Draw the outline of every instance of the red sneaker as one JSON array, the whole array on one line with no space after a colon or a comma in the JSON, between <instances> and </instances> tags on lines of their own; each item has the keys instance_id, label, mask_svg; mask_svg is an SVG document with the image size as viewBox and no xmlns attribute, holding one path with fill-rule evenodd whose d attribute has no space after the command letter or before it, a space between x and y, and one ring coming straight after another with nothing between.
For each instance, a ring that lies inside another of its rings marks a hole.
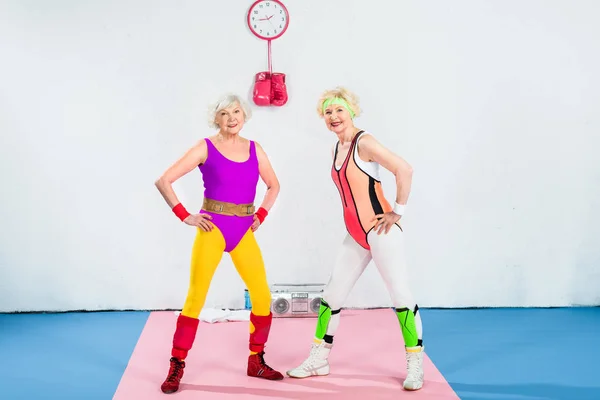
<instances>
[{"instance_id":1,"label":"red sneaker","mask_svg":"<svg viewBox=\"0 0 600 400\"><path fill-rule=\"evenodd\" d=\"M248 361L247 375L252 377L256 377L265 379L270 380L279 380L283 379L283 375L279 372L273 369L265 363L264 358L264 351L259 353L249 356Z\"/></svg>"},{"instance_id":2,"label":"red sneaker","mask_svg":"<svg viewBox=\"0 0 600 400\"><path fill-rule=\"evenodd\" d=\"M185 366L185 362L181 361L174 357L170 358L170 369L167 377L161 386L162 392L167 394L176 392L179 389L180 381L183 376Z\"/></svg>"}]
</instances>

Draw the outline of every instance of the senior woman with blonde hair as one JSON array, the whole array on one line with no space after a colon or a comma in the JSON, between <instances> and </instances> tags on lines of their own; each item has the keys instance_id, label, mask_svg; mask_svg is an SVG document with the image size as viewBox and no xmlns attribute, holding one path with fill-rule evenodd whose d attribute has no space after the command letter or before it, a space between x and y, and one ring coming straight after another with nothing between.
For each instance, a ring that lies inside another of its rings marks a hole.
<instances>
[{"instance_id":1,"label":"senior woman with blonde hair","mask_svg":"<svg viewBox=\"0 0 600 400\"><path fill-rule=\"evenodd\" d=\"M389 150L377 141L372 134L358 128L354 124L354 120L361 112L357 96L346 89L340 87L325 92L318 101L317 112L324 120L327 128L336 134L338 140L333 149L331 175L340 195L347 234L343 241L328 283L323 293L315 336L309 356L301 365L287 372L290 377L301 378L330 374L328 358L340 320L340 311L349 293L371 260L373 260L389 291L405 344L407 363L407 376L403 383L405 390L419 390L423 385L423 355L422 326L418 308L410 289L404 251L403 231L399 222L404 212L411 188L412 168L405 160ZM380 165L395 175L397 187L394 207L384 197L379 174Z\"/></svg>"},{"instance_id":2,"label":"senior woman with blonde hair","mask_svg":"<svg viewBox=\"0 0 600 400\"><path fill-rule=\"evenodd\" d=\"M204 305L210 283L224 252L228 252L239 274L246 285L251 299L249 350L247 375L270 380L282 380L283 375L266 364L264 358L264 348L270 331L272 316L270 309L271 297L262 256L253 232L263 223L279 192L279 182L264 150L257 142L241 137L240 133L245 123L251 116L251 111L242 99L235 95L225 95L211 110L209 123L211 127L218 129L217 133L198 142L162 174L155 184L172 211L183 223L196 228L196 237L192 248L190 282L184 306L177 320L172 346L169 372L160 389L166 394L178 391L185 364L185 360L194 341L199 322L198 317ZM199 213L189 213L178 199L172 187L173 182L198 167L202 174L205 188L203 206ZM262 205L255 211L254 201L259 177L265 182L267 189ZM205 344L202 350L207 351L209 346Z\"/></svg>"}]
</instances>

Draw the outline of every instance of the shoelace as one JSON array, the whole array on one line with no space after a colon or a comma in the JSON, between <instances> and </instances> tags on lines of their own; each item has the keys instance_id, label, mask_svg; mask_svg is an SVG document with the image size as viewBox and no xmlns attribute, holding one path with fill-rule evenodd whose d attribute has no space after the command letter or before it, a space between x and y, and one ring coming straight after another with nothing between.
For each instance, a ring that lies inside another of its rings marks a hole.
<instances>
[{"instance_id":1,"label":"shoelace","mask_svg":"<svg viewBox=\"0 0 600 400\"><path fill-rule=\"evenodd\" d=\"M259 353L258 356L259 356L260 364L261 366L270 371L273 371L273 367L272 369L268 364L267 365L264 359L264 353Z\"/></svg>"},{"instance_id":2,"label":"shoelace","mask_svg":"<svg viewBox=\"0 0 600 400\"><path fill-rule=\"evenodd\" d=\"M408 356L407 363L407 369L408 375L420 375L421 371L421 370L419 362L419 358L417 354L411 354Z\"/></svg>"},{"instance_id":3,"label":"shoelace","mask_svg":"<svg viewBox=\"0 0 600 400\"><path fill-rule=\"evenodd\" d=\"M169 375L167 379L167 381L172 382L177 380L179 374L183 367L183 363L176 361L172 361L172 371Z\"/></svg>"},{"instance_id":4,"label":"shoelace","mask_svg":"<svg viewBox=\"0 0 600 400\"><path fill-rule=\"evenodd\" d=\"M312 346L310 351L309 356L302 364L302 367L312 367L318 360L319 362L318 356L319 346Z\"/></svg>"}]
</instances>

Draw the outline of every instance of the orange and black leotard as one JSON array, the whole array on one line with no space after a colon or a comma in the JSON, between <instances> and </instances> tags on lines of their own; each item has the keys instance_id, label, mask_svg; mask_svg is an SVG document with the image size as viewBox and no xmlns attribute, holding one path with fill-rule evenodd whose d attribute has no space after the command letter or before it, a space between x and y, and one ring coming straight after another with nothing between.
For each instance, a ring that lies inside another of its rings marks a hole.
<instances>
[{"instance_id":1,"label":"orange and black leotard","mask_svg":"<svg viewBox=\"0 0 600 400\"><path fill-rule=\"evenodd\" d=\"M376 223L375 216L392 210L390 203L385 199L378 173L378 163L362 161L358 154L358 140L364 131L360 131L352 141L347 155L340 169L336 168L335 161L337 157L339 141L336 145L331 173L332 178L340 194L343 208L343 215L347 231L356 242L366 249L370 250L367 236Z\"/></svg>"}]
</instances>

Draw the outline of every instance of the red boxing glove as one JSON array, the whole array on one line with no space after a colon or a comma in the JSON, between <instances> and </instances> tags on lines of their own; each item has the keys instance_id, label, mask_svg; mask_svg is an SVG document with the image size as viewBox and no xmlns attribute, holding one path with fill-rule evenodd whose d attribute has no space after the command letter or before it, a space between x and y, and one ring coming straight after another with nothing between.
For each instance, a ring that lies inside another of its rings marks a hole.
<instances>
[{"instance_id":1,"label":"red boxing glove","mask_svg":"<svg viewBox=\"0 0 600 400\"><path fill-rule=\"evenodd\" d=\"M266 106L270 105L271 101L271 77L269 72L260 72L255 75L255 83L253 91L253 100L256 105L261 106Z\"/></svg>"},{"instance_id":2,"label":"red boxing glove","mask_svg":"<svg viewBox=\"0 0 600 400\"><path fill-rule=\"evenodd\" d=\"M271 77L272 82L271 91L271 104L275 106L282 106L286 104L288 100L287 90L285 80L287 76L283 73L273 73Z\"/></svg>"},{"instance_id":3,"label":"red boxing glove","mask_svg":"<svg viewBox=\"0 0 600 400\"><path fill-rule=\"evenodd\" d=\"M268 211L262 207L260 207L256 212L255 214L259 220L261 225L268 214Z\"/></svg>"},{"instance_id":4,"label":"red boxing glove","mask_svg":"<svg viewBox=\"0 0 600 400\"><path fill-rule=\"evenodd\" d=\"M181 203L179 203L173 207L172 210L178 218L182 221L184 221L190 214Z\"/></svg>"}]
</instances>

